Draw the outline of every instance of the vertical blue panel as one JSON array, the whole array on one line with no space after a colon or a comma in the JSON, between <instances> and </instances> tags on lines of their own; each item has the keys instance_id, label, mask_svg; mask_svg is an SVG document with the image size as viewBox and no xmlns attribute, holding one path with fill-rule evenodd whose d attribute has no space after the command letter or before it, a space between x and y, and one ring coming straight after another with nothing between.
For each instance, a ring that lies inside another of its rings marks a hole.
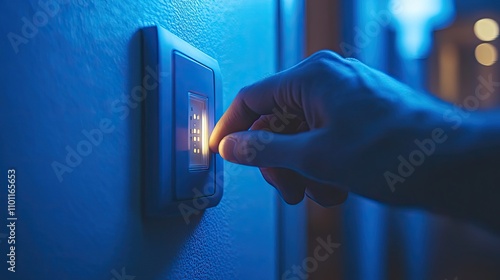
<instances>
[{"instance_id":1,"label":"vertical blue panel","mask_svg":"<svg viewBox=\"0 0 500 280\"><path fill-rule=\"evenodd\" d=\"M383 205L369 201L356 195L350 195L346 205L346 209L344 213L344 233L349 250L345 253L346 257L346 279L359 280L381 280L387 278L385 263L387 252L386 230L387 212ZM355 56L363 62L370 66L383 71L387 69L387 60L386 43L389 12L386 5L387 1L372 0L368 1L355 0L357 1L344 1L344 14L352 15L347 17L350 21L344 23L344 40L351 43L355 50Z\"/></svg>"},{"instance_id":2,"label":"vertical blue panel","mask_svg":"<svg viewBox=\"0 0 500 280\"><path fill-rule=\"evenodd\" d=\"M279 269L278 278L282 277L285 272L291 269L292 266L301 265L303 260L307 257L307 237L306 198L300 203L296 205L287 205L279 196L277 204L279 217L278 226ZM304 52L305 36L304 32L305 16L305 5L304 0L278 0L278 71L284 70L300 62L304 57Z\"/></svg>"}]
</instances>

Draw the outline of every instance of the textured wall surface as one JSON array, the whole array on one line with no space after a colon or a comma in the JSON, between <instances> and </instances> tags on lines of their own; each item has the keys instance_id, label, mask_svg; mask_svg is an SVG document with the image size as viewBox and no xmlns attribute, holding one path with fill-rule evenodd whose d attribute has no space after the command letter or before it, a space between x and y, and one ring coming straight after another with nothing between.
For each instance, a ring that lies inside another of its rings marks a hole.
<instances>
[{"instance_id":1,"label":"textured wall surface","mask_svg":"<svg viewBox=\"0 0 500 280\"><path fill-rule=\"evenodd\" d=\"M128 279L124 275L132 275L139 279L271 279L276 273L276 233L275 192L263 182L256 170L226 164L227 175L224 196L220 205L192 219L188 226L181 217L158 221L145 221L141 213L141 105L129 100L131 89L141 83L141 53L139 28L158 23L219 61L222 71L224 87L224 106L227 107L239 88L275 70L275 2L265 0L239 1L188 0L184 1L155 0L151 1L48 0L2 1L0 24L0 82L0 179L7 177L7 168L16 167L17 182L16 273L7 272L6 211L7 186L0 183L0 279ZM109 119L112 131L103 134L102 139L59 181L51 165L55 161L66 164L67 148L74 149L86 138L84 132L99 128L101 121ZM114 110L117 105L128 108L128 114ZM24 21L35 22L35 30ZM44 8L42 3L57 4Z\"/></svg>"}]
</instances>

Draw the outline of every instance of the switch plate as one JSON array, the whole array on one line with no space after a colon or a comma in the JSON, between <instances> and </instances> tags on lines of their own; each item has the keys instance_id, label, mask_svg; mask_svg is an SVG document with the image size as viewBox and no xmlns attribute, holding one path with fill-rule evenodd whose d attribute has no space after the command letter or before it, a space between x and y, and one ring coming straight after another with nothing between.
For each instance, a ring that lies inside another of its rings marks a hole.
<instances>
[{"instance_id":1,"label":"switch plate","mask_svg":"<svg viewBox=\"0 0 500 280\"><path fill-rule=\"evenodd\" d=\"M222 89L220 71L217 61L161 27L154 26L142 29L143 41L143 59L144 73L143 86L146 92L144 103L145 116L144 131L145 189L144 194L146 215L152 217L161 217L198 212L218 204L222 196L223 188L223 176L222 159L208 149L208 139L216 121L220 117ZM151 81L158 81L155 87ZM146 79L149 74L152 79Z\"/></svg>"}]
</instances>

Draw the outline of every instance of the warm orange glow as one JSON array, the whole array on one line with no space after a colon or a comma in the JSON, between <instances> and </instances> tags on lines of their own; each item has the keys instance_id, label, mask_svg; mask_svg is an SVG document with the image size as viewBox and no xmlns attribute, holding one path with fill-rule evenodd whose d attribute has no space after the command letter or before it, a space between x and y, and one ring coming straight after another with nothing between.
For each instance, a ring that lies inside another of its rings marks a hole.
<instances>
[{"instance_id":1,"label":"warm orange glow","mask_svg":"<svg viewBox=\"0 0 500 280\"><path fill-rule=\"evenodd\" d=\"M458 48L454 45L450 43L445 43L447 44L443 44L439 50L439 61L440 59L439 68L439 75L440 93L442 98L448 101L453 102L459 102L459 83L458 78L459 76L460 62L458 58Z\"/></svg>"},{"instance_id":2,"label":"warm orange glow","mask_svg":"<svg viewBox=\"0 0 500 280\"><path fill-rule=\"evenodd\" d=\"M491 44L487 43L483 43L476 47L475 51L475 55L478 62L483 65L487 66L491 66L492 65L497 61L497 51L495 47Z\"/></svg>"},{"instance_id":3,"label":"warm orange glow","mask_svg":"<svg viewBox=\"0 0 500 280\"><path fill-rule=\"evenodd\" d=\"M202 146L202 150L203 156L207 161L209 152L208 147L208 139L209 141L208 131L207 114L206 109L203 113L201 121L202 123L202 130L201 130L203 134L201 136Z\"/></svg>"}]
</instances>

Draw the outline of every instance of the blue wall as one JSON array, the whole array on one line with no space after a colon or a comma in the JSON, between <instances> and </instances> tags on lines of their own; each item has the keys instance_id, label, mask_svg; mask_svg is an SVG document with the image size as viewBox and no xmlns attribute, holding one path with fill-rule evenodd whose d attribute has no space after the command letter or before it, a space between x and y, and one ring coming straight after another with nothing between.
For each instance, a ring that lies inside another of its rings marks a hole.
<instances>
[{"instance_id":1,"label":"blue wall","mask_svg":"<svg viewBox=\"0 0 500 280\"><path fill-rule=\"evenodd\" d=\"M141 106L133 102L125 106L131 110L127 116L113 110L113 104L125 105L133 87L141 84L140 27L160 24L219 61L222 70L224 89L224 107L228 105L240 87L275 71L275 27L276 13L274 1L263 0L241 1L223 0L149 1L45 0L40 2L58 3L59 8L45 18L37 16L38 30L23 30L23 17L33 23L33 15L41 15L44 10L37 0L24 1L5 1L1 3L0 35L1 86L0 101L0 178L7 177L7 168L16 168L17 181L16 274L7 272L6 258L7 246L5 235L7 186L0 184L0 279L117 279L123 271L140 279L266 279L276 276L276 199L274 191L263 182L257 170L226 164L227 175L224 196L220 205L192 219L188 226L182 218L146 222L141 215ZM104 134L101 142L59 181L51 166L54 161L64 163L68 147L75 149L85 137L82 132L98 128L101 121L108 118L114 130ZM10 32L23 36L16 52L8 37Z\"/></svg>"}]
</instances>

